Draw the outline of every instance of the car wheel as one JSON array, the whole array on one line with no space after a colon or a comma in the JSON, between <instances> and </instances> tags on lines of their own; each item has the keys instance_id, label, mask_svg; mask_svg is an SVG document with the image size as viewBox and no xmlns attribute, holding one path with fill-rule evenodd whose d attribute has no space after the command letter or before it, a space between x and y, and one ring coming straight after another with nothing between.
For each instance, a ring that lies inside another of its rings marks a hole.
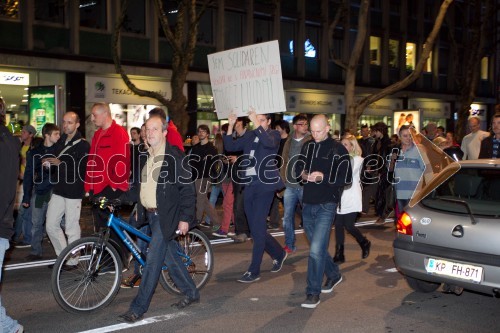
<instances>
[{"instance_id":1,"label":"car wheel","mask_svg":"<svg viewBox=\"0 0 500 333\"><path fill-rule=\"evenodd\" d=\"M440 283L429 282L427 281L421 280L407 276L405 276L407 282L410 287L414 290L418 292L427 293L432 292L436 290L440 287Z\"/></svg>"}]
</instances>

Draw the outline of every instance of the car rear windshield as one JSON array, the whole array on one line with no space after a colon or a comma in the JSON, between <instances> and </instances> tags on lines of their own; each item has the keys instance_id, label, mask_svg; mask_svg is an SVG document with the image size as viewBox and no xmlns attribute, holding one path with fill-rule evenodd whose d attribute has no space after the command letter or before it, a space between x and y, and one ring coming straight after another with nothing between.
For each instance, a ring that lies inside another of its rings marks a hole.
<instances>
[{"instance_id":1,"label":"car rear windshield","mask_svg":"<svg viewBox=\"0 0 500 333\"><path fill-rule=\"evenodd\" d=\"M468 207L470 207L472 214L491 217L500 217L500 169L495 168L468 168L462 167L459 171L439 186L422 200L421 204L429 208L447 212L463 214L468 214Z\"/></svg>"}]
</instances>

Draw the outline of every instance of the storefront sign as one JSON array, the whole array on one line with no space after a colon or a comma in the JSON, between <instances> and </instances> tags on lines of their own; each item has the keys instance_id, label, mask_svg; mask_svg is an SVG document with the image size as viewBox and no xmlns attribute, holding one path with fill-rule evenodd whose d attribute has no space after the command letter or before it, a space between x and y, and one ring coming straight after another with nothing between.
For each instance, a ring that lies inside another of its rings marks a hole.
<instances>
[{"instance_id":1,"label":"storefront sign","mask_svg":"<svg viewBox=\"0 0 500 333\"><path fill-rule=\"evenodd\" d=\"M56 86L39 86L37 87L30 87L29 92L29 114L30 124L34 126L40 135L43 126L47 123L56 123L57 96L56 92L57 92Z\"/></svg>"},{"instance_id":2,"label":"storefront sign","mask_svg":"<svg viewBox=\"0 0 500 333\"><path fill-rule=\"evenodd\" d=\"M286 94L287 109L289 112L312 113L329 113L344 114L345 112L343 96L339 95L303 92L287 91Z\"/></svg>"},{"instance_id":3,"label":"storefront sign","mask_svg":"<svg viewBox=\"0 0 500 333\"><path fill-rule=\"evenodd\" d=\"M286 111L285 101L282 78L280 57L278 41L272 41L229 50L208 55L209 74L217 113L219 119L226 119L231 111L240 116L247 115L249 108L253 107L259 114L282 112Z\"/></svg>"},{"instance_id":4,"label":"storefront sign","mask_svg":"<svg viewBox=\"0 0 500 333\"><path fill-rule=\"evenodd\" d=\"M29 84L29 74L27 73L5 72L0 72L0 84L11 85L21 85L28 86Z\"/></svg>"},{"instance_id":5,"label":"storefront sign","mask_svg":"<svg viewBox=\"0 0 500 333\"><path fill-rule=\"evenodd\" d=\"M100 102L122 104L153 104L158 105L159 103L156 99L145 97L141 97L133 93L126 85L121 78L91 76L87 76L86 80L87 84L87 102ZM131 80L140 90L155 91L166 99L170 99L172 95L170 83L165 81L142 80L138 79L133 79ZM187 93L187 87L183 93Z\"/></svg>"},{"instance_id":6,"label":"storefront sign","mask_svg":"<svg viewBox=\"0 0 500 333\"><path fill-rule=\"evenodd\" d=\"M414 109L420 109L423 113L423 118L432 118L436 119L441 118L446 118L446 119L450 118L451 113L450 112L450 103L437 101L410 99L409 102L409 108Z\"/></svg>"},{"instance_id":7,"label":"storefront sign","mask_svg":"<svg viewBox=\"0 0 500 333\"><path fill-rule=\"evenodd\" d=\"M364 109L363 115L384 116L392 116L394 110L398 110L402 108L402 101L398 99L383 98L371 104ZM363 97L356 97L357 101Z\"/></svg>"}]
</instances>

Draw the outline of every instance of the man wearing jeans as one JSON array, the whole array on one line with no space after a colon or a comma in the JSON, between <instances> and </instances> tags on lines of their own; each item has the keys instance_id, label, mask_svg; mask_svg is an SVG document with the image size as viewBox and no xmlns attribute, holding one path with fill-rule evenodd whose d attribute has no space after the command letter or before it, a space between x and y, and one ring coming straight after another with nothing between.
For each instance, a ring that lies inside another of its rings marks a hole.
<instances>
[{"instance_id":1,"label":"man wearing jeans","mask_svg":"<svg viewBox=\"0 0 500 333\"><path fill-rule=\"evenodd\" d=\"M195 284L177 252L176 229L181 234L186 234L194 219L196 194L194 186L191 181L189 167L183 163L184 154L176 147L172 146L166 142L167 126L167 120L157 115L152 115L146 122L147 140L150 146L148 159L141 173L141 180L138 207L138 220L143 221L145 210L152 236L140 286L137 294L126 313L120 316L124 321L132 323L142 319L144 314L148 309L153 295L156 289L162 268L164 262L168 267L169 275L180 291L184 294L184 298L171 306L181 309L199 301L200 296Z\"/></svg>"},{"instance_id":2,"label":"man wearing jeans","mask_svg":"<svg viewBox=\"0 0 500 333\"><path fill-rule=\"evenodd\" d=\"M296 251L295 242L295 211L297 204L302 205L303 188L298 181L295 171L295 165L300 155L301 149L305 142L309 141L311 137L308 131L308 120L305 115L299 114L294 117L292 122L293 126L293 130L292 134L288 136L287 140L284 145L282 154L283 162L280 170L280 174L286 186L283 198L284 212L283 223L283 227L285 235L285 245L284 250L289 254Z\"/></svg>"},{"instance_id":3,"label":"man wearing jeans","mask_svg":"<svg viewBox=\"0 0 500 333\"><path fill-rule=\"evenodd\" d=\"M16 192L16 186L19 170L19 141L10 133L5 125L6 105L0 96L0 165L2 165L2 175L0 178L0 268L0 280L4 258L6 250L10 247L9 240L14 233L13 225L14 221L13 216L13 210ZM23 332L23 326L6 314L6 310L1 304L1 295L0 298L0 332Z\"/></svg>"},{"instance_id":4,"label":"man wearing jeans","mask_svg":"<svg viewBox=\"0 0 500 333\"><path fill-rule=\"evenodd\" d=\"M320 302L319 293L330 293L333 289L342 279L339 269L328 252L328 247L332 225L340 198L343 187L351 182L352 176L348 152L340 143L332 139L328 134L330 129L327 118L323 115L316 115L311 122L311 134L314 140L309 141L302 147L301 162L297 164L296 173L300 175L304 183L303 202L303 218L304 230L310 243L310 252L308 260L306 300L300 305L305 308L315 308ZM326 274L326 281L323 289L321 285Z\"/></svg>"}]
</instances>

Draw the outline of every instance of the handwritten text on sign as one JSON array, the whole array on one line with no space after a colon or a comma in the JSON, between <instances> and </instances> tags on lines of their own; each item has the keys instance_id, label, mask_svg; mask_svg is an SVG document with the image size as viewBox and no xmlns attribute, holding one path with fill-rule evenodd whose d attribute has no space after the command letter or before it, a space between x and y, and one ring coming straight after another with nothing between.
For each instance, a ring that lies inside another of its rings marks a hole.
<instances>
[{"instance_id":1,"label":"handwritten text on sign","mask_svg":"<svg viewBox=\"0 0 500 333\"><path fill-rule=\"evenodd\" d=\"M283 86L278 41L272 41L243 47L208 55L210 77L216 110L219 119L226 119L232 110L240 117L248 114L249 107L254 107L259 114L282 112L286 111L285 99Z\"/></svg>"}]
</instances>

